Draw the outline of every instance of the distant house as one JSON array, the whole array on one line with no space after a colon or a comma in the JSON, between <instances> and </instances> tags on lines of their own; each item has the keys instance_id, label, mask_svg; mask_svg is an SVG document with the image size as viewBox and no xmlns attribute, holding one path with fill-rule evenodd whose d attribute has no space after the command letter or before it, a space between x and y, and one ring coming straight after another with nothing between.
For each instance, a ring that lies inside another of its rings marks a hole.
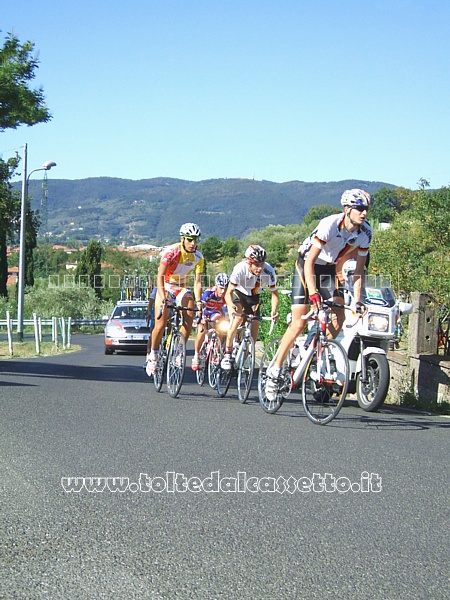
<instances>
[{"instance_id":1,"label":"distant house","mask_svg":"<svg viewBox=\"0 0 450 600\"><path fill-rule=\"evenodd\" d=\"M17 267L8 267L7 286L10 286L16 284L18 280L18 276L19 268Z\"/></svg>"}]
</instances>

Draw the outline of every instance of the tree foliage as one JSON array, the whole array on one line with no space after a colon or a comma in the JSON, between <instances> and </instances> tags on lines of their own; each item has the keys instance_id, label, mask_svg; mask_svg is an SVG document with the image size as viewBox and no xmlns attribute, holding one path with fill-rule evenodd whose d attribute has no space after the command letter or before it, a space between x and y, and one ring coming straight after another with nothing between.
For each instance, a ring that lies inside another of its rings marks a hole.
<instances>
[{"instance_id":1,"label":"tree foliage","mask_svg":"<svg viewBox=\"0 0 450 600\"><path fill-rule=\"evenodd\" d=\"M403 202L400 209L394 216L390 228L384 231L375 230L371 251L370 272L390 276L394 289L398 292L402 290L408 294L415 290L433 295L439 303L450 304L450 188L443 188L429 192L423 185L421 189L407 195L407 202Z\"/></svg>"},{"instance_id":2,"label":"tree foliage","mask_svg":"<svg viewBox=\"0 0 450 600\"><path fill-rule=\"evenodd\" d=\"M44 95L41 87L33 89L29 85L34 78L38 63L37 58L32 56L34 44L28 41L22 44L17 37L12 34L8 34L0 50L0 132L10 129L14 129L24 124L31 126L38 123L50 121L51 116L44 102ZM15 227L19 227L19 205L18 196L12 192L10 180L19 163L18 155L7 161L0 160L0 296L7 296L7 290L6 286L7 276L6 246L8 241L12 239ZM26 274L26 283L30 284L33 280L32 265ZM34 217L30 214L29 219L30 224L34 224ZM33 240L27 251L32 252ZM35 232L30 233L32 239Z\"/></svg>"},{"instance_id":3,"label":"tree foliage","mask_svg":"<svg viewBox=\"0 0 450 600\"><path fill-rule=\"evenodd\" d=\"M209 236L201 243L200 249L206 261L215 263L219 261L222 257L223 253L223 243L221 239L216 236Z\"/></svg>"},{"instance_id":4,"label":"tree foliage","mask_svg":"<svg viewBox=\"0 0 450 600\"><path fill-rule=\"evenodd\" d=\"M75 271L75 277L78 282L85 277L88 286L94 289L97 296L101 299L102 293L102 287L100 278L101 268L102 246L100 242L96 240L91 240L88 244L86 249L82 252Z\"/></svg>"},{"instance_id":5,"label":"tree foliage","mask_svg":"<svg viewBox=\"0 0 450 600\"><path fill-rule=\"evenodd\" d=\"M33 55L34 45L30 40L22 44L17 37L12 34L8 34L4 43L0 50L0 131L10 128L14 129L23 124L30 126L35 124L49 121L51 116L45 104L45 99L42 87L31 89L30 82L34 79L39 60Z\"/></svg>"},{"instance_id":6,"label":"tree foliage","mask_svg":"<svg viewBox=\"0 0 450 600\"><path fill-rule=\"evenodd\" d=\"M237 256L240 250L240 244L239 240L235 237L230 237L223 242L222 249L223 256L233 258Z\"/></svg>"},{"instance_id":7,"label":"tree foliage","mask_svg":"<svg viewBox=\"0 0 450 600\"><path fill-rule=\"evenodd\" d=\"M303 226L310 226L314 223L319 221L324 218L332 214L338 214L342 210L339 208L324 204L312 206L308 212L305 216L303 220Z\"/></svg>"},{"instance_id":8,"label":"tree foliage","mask_svg":"<svg viewBox=\"0 0 450 600\"><path fill-rule=\"evenodd\" d=\"M381 187L372 197L372 205L370 208L370 218L371 222L386 222L390 223L393 219L400 206L400 202L397 196L397 190L385 187Z\"/></svg>"},{"instance_id":9,"label":"tree foliage","mask_svg":"<svg viewBox=\"0 0 450 600\"><path fill-rule=\"evenodd\" d=\"M18 155L6 161L0 160L0 296L7 296L7 243L13 239L20 212L20 203L19 194L13 191L10 180L19 162Z\"/></svg>"},{"instance_id":10,"label":"tree foliage","mask_svg":"<svg viewBox=\"0 0 450 600\"><path fill-rule=\"evenodd\" d=\"M37 233L39 229L40 222L38 217L31 209L29 202L27 202L25 234L25 286L34 286L34 250L37 246Z\"/></svg>"},{"instance_id":11,"label":"tree foliage","mask_svg":"<svg viewBox=\"0 0 450 600\"><path fill-rule=\"evenodd\" d=\"M267 245L268 259L272 266L277 267L281 266L287 260L288 256L288 247L285 241L281 239L274 239Z\"/></svg>"}]
</instances>

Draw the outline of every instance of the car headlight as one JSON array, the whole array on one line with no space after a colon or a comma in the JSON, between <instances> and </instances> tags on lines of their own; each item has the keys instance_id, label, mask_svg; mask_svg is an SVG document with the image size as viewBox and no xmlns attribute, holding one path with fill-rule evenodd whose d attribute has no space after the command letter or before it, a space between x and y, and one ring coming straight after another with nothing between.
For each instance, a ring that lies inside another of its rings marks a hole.
<instances>
[{"instance_id":1,"label":"car headlight","mask_svg":"<svg viewBox=\"0 0 450 600\"><path fill-rule=\"evenodd\" d=\"M368 327L369 331L374 331L382 333L389 331L389 316L387 315L377 313L373 313L368 315Z\"/></svg>"}]
</instances>

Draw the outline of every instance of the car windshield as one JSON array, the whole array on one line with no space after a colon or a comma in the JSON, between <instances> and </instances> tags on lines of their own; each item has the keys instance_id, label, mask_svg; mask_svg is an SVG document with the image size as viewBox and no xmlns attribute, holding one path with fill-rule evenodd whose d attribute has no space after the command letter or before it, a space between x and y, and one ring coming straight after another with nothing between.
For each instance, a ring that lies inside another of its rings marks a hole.
<instances>
[{"instance_id":1,"label":"car windshield","mask_svg":"<svg viewBox=\"0 0 450 600\"><path fill-rule=\"evenodd\" d=\"M141 319L139 320L145 319L147 310L145 306L124 306L122 307L116 307L112 317L115 319Z\"/></svg>"}]
</instances>

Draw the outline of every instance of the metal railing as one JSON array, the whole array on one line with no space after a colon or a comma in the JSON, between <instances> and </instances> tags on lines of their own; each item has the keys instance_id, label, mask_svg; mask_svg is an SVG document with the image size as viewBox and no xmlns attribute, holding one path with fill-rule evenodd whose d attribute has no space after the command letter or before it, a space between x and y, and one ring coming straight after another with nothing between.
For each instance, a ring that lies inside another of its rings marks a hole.
<instances>
[{"instance_id":1,"label":"metal railing","mask_svg":"<svg viewBox=\"0 0 450 600\"><path fill-rule=\"evenodd\" d=\"M43 319L34 312L33 319L23 319L23 326L33 327L32 331L28 334L30 339L34 339L37 354L40 354L43 337L43 330L46 326L51 328L51 340L54 344L56 348L61 344L63 349L70 348L71 344L72 326L103 326L107 323L105 319L76 319L60 317L53 317L49 319ZM0 329L6 326L6 332L9 354L14 355L14 345L13 340L14 330L17 326L18 320L11 318L9 312L6 312L6 319L0 319Z\"/></svg>"}]
</instances>

